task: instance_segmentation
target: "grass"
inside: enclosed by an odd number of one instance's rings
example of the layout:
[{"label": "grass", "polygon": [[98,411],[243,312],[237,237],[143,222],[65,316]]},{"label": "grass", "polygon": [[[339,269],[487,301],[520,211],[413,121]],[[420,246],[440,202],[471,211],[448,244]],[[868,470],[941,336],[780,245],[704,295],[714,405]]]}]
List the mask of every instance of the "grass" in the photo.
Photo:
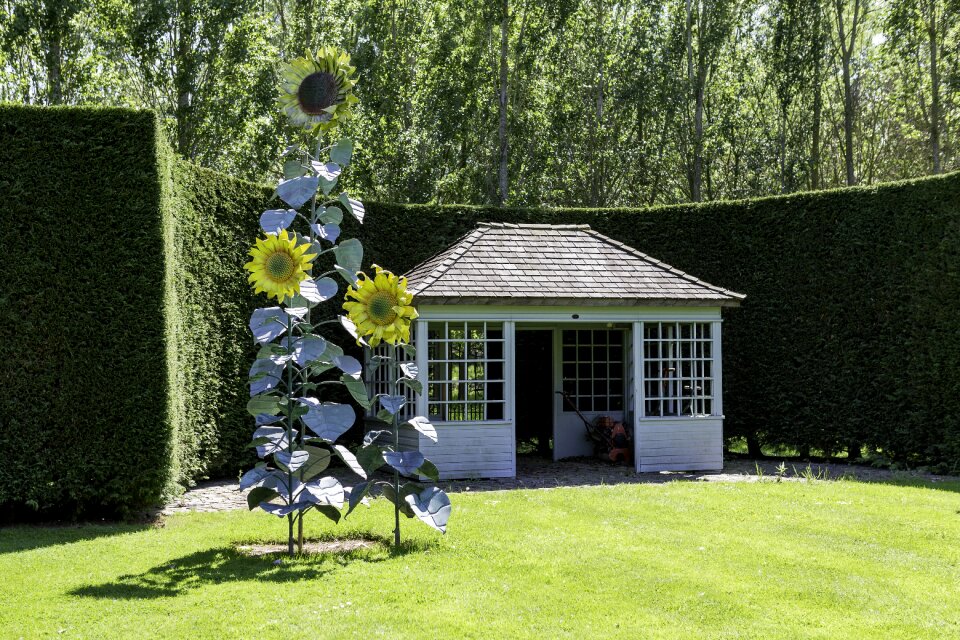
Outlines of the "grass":
[{"label": "grass", "polygon": [[[888,485],[848,482],[680,483],[456,494],[449,534],[442,538],[416,522],[403,523],[408,545],[394,556],[382,544],[344,554],[308,557],[274,566],[272,558],[249,558],[234,550],[237,544],[275,540],[283,535],[284,525],[266,514],[240,512],[176,515],[160,526],[140,525],[8,528],[0,531],[0,628],[1,637],[377,638],[949,638],[960,634],[960,483]],[[392,515],[381,500],[335,528],[314,518],[307,531],[313,538],[388,535]]]}]

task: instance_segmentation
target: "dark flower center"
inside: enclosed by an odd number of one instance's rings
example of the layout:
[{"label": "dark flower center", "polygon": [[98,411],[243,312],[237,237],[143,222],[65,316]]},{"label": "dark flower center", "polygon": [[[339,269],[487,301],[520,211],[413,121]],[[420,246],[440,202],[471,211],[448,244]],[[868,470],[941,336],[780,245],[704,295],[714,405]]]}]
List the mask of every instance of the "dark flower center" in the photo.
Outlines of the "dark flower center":
[{"label": "dark flower center", "polygon": [[269,256],[265,262],[266,271],[269,277],[277,282],[283,282],[292,277],[296,269],[296,266],[292,257],[286,253],[278,252]]},{"label": "dark flower center", "polygon": [[298,101],[301,108],[304,113],[315,116],[324,114],[324,109],[335,104],[338,92],[336,79],[333,74],[323,71],[319,71],[310,74],[302,80],[298,88]]},{"label": "dark flower center", "polygon": [[368,315],[375,324],[382,326],[387,326],[393,323],[397,319],[397,314],[392,308],[397,305],[397,299],[389,293],[383,291],[379,291],[371,296],[368,305]]}]

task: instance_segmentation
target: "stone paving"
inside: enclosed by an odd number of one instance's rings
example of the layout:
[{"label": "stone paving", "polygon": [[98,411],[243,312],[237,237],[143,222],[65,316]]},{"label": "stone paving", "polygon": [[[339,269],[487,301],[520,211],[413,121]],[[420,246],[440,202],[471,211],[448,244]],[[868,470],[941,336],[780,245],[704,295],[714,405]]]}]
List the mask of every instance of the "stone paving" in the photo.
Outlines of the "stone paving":
[{"label": "stone paving", "polygon": [[[754,461],[741,459],[727,460],[723,471],[635,473],[632,466],[616,465],[590,459],[575,459],[556,462],[534,457],[519,457],[516,478],[498,479],[442,481],[438,484],[448,492],[468,492],[625,484],[662,483],[673,481],[748,482],[776,478],[779,460]],[[160,512],[165,515],[189,511],[209,512],[242,509],[246,508],[245,492],[240,492],[237,481],[220,480],[202,483],[189,490],[182,496],[164,507]],[[843,478],[879,482],[916,478],[938,482],[957,478],[927,474],[900,472],[851,465],[811,463],[807,474],[807,463],[786,462],[785,481],[803,481],[809,475],[821,479],[835,480]],[[334,469],[329,473],[343,482],[354,483],[357,477],[345,469]],[[757,473],[758,465],[763,475]]]}]

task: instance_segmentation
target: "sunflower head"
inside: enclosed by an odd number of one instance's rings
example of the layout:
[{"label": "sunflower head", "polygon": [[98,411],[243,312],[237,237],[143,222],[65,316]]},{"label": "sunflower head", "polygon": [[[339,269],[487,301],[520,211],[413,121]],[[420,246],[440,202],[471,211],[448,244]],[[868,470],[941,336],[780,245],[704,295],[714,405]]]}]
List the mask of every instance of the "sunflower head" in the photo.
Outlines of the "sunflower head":
[{"label": "sunflower head", "polygon": [[284,230],[275,235],[268,235],[264,238],[256,240],[256,244],[249,252],[253,260],[244,265],[245,269],[251,272],[248,279],[258,293],[263,292],[281,302],[286,298],[299,293],[301,281],[308,277],[308,271],[317,254],[307,252],[312,246],[306,243],[298,245],[296,236]]},{"label": "sunflower head", "polygon": [[369,337],[368,341],[371,347],[376,347],[382,340],[393,345],[410,342],[410,322],[418,317],[417,311],[412,307],[413,295],[406,290],[406,280],[373,264],[376,273],[374,278],[370,278],[364,273],[359,274],[358,283],[348,289],[343,307],[347,311],[349,319],[356,325],[358,337]]},{"label": "sunflower head", "polygon": [[350,55],[334,47],[322,47],[315,54],[308,51],[304,57],[295,59],[283,67],[279,102],[292,124],[312,130],[319,128],[324,131],[334,128],[340,122],[350,118],[352,106],[358,101],[351,91],[355,83],[352,76],[356,69],[350,65]]}]

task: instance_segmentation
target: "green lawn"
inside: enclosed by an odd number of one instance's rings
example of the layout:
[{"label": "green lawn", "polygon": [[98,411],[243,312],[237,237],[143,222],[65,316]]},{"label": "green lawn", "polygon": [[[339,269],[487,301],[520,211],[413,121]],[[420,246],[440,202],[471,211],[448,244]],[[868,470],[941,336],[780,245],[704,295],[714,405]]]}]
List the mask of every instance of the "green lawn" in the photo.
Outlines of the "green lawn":
[{"label": "green lawn", "polygon": [[[0,634],[4,637],[112,638],[131,637],[238,638],[874,638],[960,638],[960,482],[926,487],[841,482],[734,484],[681,483],[465,494],[455,495],[449,534],[443,538],[417,523],[405,521],[404,532],[414,544],[394,557],[381,546],[351,554],[311,558],[275,566],[270,558],[248,558],[233,550],[236,543],[268,540],[284,533],[282,523],[261,513],[188,514],[168,518],[163,526],[18,527],[0,530]],[[307,531],[314,536],[388,534],[392,516],[381,501],[337,529],[314,518]]]}]

